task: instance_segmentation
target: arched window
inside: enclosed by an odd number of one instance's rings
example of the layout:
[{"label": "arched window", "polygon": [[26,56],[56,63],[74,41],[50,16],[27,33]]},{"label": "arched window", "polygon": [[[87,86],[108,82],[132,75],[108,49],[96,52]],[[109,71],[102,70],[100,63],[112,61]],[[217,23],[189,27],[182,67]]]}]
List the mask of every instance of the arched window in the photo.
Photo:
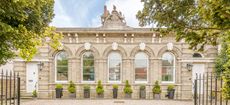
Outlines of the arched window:
[{"label": "arched window", "polygon": [[113,53],[110,53],[108,57],[108,61],[109,65],[108,64],[109,70],[109,81],[113,81],[117,82],[115,81],[120,81],[121,77],[121,70],[122,62],[122,58],[120,54],[116,52],[111,52]]},{"label": "arched window", "polygon": [[193,56],[193,58],[202,58],[202,55],[199,53],[194,53]]},{"label": "arched window", "polygon": [[163,54],[162,59],[162,81],[165,82],[174,82],[175,80],[175,57],[172,53],[168,52],[167,52]]},{"label": "arched window", "polygon": [[57,54],[55,58],[56,73],[56,74],[55,78],[56,76],[56,81],[68,81],[68,54],[64,51],[62,51],[58,53]]},{"label": "arched window", "polygon": [[135,81],[146,82],[147,80],[148,66],[149,62],[148,64],[149,60],[148,62],[148,57],[145,53],[141,52],[137,53],[135,56],[135,60],[134,62],[135,66],[134,64],[135,72]]},{"label": "arched window", "polygon": [[89,52],[85,52],[83,55],[82,62],[82,66],[83,74],[82,72],[83,76],[83,81],[94,81],[95,80],[95,76],[94,63],[94,56],[92,52],[91,51],[87,51]]}]

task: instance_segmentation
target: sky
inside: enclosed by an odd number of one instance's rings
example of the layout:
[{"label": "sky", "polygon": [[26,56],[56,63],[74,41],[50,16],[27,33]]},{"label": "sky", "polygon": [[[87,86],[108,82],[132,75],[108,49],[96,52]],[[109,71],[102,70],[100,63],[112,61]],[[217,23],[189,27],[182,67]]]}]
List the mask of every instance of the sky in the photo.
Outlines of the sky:
[{"label": "sky", "polygon": [[103,13],[104,6],[105,4],[110,12],[111,12],[114,4],[116,6],[118,11],[121,11],[123,15],[124,14],[127,25],[133,27],[139,27],[138,22],[136,18],[136,13],[143,8],[143,3],[139,2],[142,0],[55,0],[54,10],[55,16],[51,24],[50,23],[51,26],[62,27],[97,27],[101,26],[101,19],[100,17]]}]

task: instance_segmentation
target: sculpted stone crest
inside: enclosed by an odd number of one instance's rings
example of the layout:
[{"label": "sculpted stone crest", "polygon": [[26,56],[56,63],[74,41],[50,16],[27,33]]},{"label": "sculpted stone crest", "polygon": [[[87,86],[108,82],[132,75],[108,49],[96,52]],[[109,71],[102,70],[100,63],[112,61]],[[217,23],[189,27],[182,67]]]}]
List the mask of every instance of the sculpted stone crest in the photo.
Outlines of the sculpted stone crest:
[{"label": "sculpted stone crest", "polygon": [[112,44],[112,48],[113,50],[117,50],[118,48],[118,43],[114,42]]},{"label": "sculpted stone crest", "polygon": [[85,50],[90,50],[91,46],[91,44],[87,42],[85,44],[84,42],[84,46]]},{"label": "sculpted stone crest", "polygon": [[119,13],[116,9],[116,6],[113,6],[113,9],[111,13],[107,10],[107,6],[104,6],[104,12],[102,16],[101,17],[101,21],[103,26],[101,27],[106,28],[122,28],[126,27],[126,22],[124,17],[120,11]]}]

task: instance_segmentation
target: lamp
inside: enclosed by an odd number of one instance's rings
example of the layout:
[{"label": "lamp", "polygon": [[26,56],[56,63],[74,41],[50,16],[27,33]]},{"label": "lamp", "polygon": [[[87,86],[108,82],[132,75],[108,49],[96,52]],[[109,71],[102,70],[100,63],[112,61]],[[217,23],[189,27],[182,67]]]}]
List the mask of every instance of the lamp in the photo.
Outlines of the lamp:
[{"label": "lamp", "polygon": [[39,65],[39,70],[42,71],[43,66],[44,68],[44,63],[43,62],[39,62],[38,67]]},{"label": "lamp", "polygon": [[191,71],[193,66],[192,64],[187,64],[187,66],[186,66],[188,71]]}]

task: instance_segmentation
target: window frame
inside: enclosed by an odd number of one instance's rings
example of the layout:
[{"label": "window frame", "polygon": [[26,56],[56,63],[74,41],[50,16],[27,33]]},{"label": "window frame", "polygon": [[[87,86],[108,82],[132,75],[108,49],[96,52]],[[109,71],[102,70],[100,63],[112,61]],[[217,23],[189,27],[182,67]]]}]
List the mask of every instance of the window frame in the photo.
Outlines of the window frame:
[{"label": "window frame", "polygon": [[[168,84],[177,82],[176,81],[176,59],[175,55],[171,52],[164,52],[161,57],[161,83]],[[174,61],[173,64],[173,74],[172,78],[173,76],[173,81],[163,81],[162,78],[163,74],[162,76],[162,72],[163,62],[162,64],[163,58],[164,53],[165,54],[168,53],[173,56]]]},{"label": "window frame", "polygon": [[[149,60],[150,62],[149,57],[146,53],[142,52],[139,52],[135,54],[134,59],[133,65],[134,63],[133,68],[134,66],[134,83],[141,84],[145,83],[146,85],[148,83],[149,79]],[[147,59],[144,60],[147,60],[147,67],[146,65],[147,69],[147,72],[146,77],[147,75],[146,80],[147,81],[136,81],[136,67],[135,63],[136,57],[135,56],[139,53],[141,53],[145,55]],[[141,60],[143,60],[142,58]]]},{"label": "window frame", "polygon": [[[81,71],[81,82],[84,83],[94,83],[96,79],[95,80],[96,75],[95,70],[95,57],[93,52],[91,51],[85,51],[81,56],[81,69],[80,67]],[[85,53],[88,53],[86,52],[91,52],[93,54],[94,60],[93,58],[94,62],[94,66],[93,64],[94,72],[94,80],[92,81],[85,81],[83,76],[84,74],[83,75],[84,70],[83,72],[84,68],[83,61],[84,59],[83,58]]]},{"label": "window frame", "polygon": [[[122,80],[122,70],[123,64],[122,55],[118,52],[110,52],[107,57],[107,68],[108,72],[107,77],[108,77],[107,81],[110,83],[115,84],[120,84]],[[116,53],[119,54],[119,55],[121,59],[114,59],[116,60],[120,60],[121,63],[120,68],[120,80],[116,81],[112,81],[109,79],[110,77],[109,73],[110,75],[110,56],[112,53]]]},{"label": "window frame", "polygon": [[[68,56],[69,56],[67,52],[63,50],[64,51],[60,51],[56,53],[55,58],[55,83],[68,83],[69,77],[69,60]],[[67,61],[68,63],[67,68],[68,66],[67,71],[67,76],[68,74],[67,79],[68,80],[60,80],[62,81],[58,80],[57,79],[57,59],[58,55],[62,52],[63,52],[67,54]]]}]

